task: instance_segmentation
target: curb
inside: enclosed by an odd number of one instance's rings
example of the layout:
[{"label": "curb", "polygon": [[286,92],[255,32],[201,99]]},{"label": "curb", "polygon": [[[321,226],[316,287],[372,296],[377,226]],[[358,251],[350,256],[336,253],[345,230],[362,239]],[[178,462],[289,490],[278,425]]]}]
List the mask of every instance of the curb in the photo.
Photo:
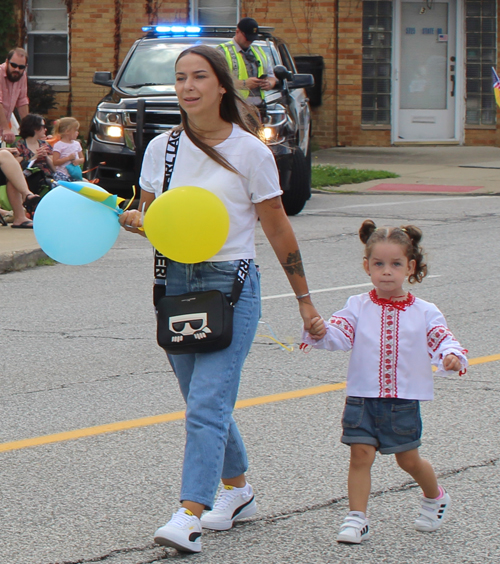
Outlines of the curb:
[{"label": "curb", "polygon": [[41,259],[49,258],[41,249],[36,249],[31,251],[16,251],[0,255],[0,274],[22,270],[26,268],[36,266],[36,263]]}]

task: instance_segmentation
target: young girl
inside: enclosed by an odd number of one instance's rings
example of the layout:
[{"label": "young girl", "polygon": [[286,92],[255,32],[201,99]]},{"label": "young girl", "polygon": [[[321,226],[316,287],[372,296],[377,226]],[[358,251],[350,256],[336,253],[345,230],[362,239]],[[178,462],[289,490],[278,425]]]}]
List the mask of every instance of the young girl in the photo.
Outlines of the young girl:
[{"label": "young girl", "polygon": [[350,297],[344,309],[334,314],[327,323],[321,318],[314,319],[310,331],[303,331],[303,342],[317,348],[348,351],[352,348],[347,377],[347,397],[342,421],[343,429],[342,442],[351,447],[348,487],[350,511],[339,531],[336,541],[359,544],[370,537],[369,522],[366,515],[371,483],[370,471],[377,449],[382,454],[394,454],[400,467],[411,475],[423,490],[422,505],[414,527],[419,531],[434,531],[440,527],[450,506],[450,497],[438,483],[432,465],[418,455],[422,431],[419,401],[433,399],[433,379],[431,364],[437,366],[437,375],[445,375],[453,371],[465,372],[467,365],[466,352],[448,329],[444,317],[434,304],[426,302],[402,290],[406,278],[410,283],[421,282],[427,272],[420,241],[423,233],[413,225],[399,228],[377,228],[372,220],[365,220],[359,231],[360,240],[365,244],[364,268],[375,286],[371,292]]},{"label": "young girl", "polygon": [[55,180],[61,180],[68,181],[81,179],[81,170],[78,178],[68,171],[67,165],[74,165],[78,166],[84,163],[83,151],[80,143],[76,140],[78,136],[80,123],[73,117],[65,117],[55,122],[54,135],[60,135],[60,140],[53,146],[53,155],[52,159],[56,169],[54,176]]}]

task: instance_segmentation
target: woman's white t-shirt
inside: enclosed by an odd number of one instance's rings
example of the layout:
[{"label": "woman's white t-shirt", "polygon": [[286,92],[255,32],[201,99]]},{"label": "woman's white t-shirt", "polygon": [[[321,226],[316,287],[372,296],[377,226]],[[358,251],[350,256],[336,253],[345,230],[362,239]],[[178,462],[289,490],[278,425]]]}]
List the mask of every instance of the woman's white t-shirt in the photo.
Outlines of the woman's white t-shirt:
[{"label": "woman's white t-shirt", "polygon": [[[184,186],[197,186],[208,190],[218,196],[226,206],[230,220],[229,234],[225,244],[219,252],[208,260],[221,261],[255,258],[255,245],[254,241],[255,227],[258,220],[255,204],[282,195],[277,167],[272,153],[266,145],[253,135],[233,124],[232,132],[227,139],[215,147],[240,174],[233,173],[217,163],[192,143],[183,131],[181,135],[173,173],[170,181],[169,190]],[[154,138],[149,144],[146,150],[141,171],[140,184],[142,190],[153,193],[158,197],[162,194],[165,172],[165,153],[169,134],[165,133]],[[193,227],[186,224],[186,230]]]}]

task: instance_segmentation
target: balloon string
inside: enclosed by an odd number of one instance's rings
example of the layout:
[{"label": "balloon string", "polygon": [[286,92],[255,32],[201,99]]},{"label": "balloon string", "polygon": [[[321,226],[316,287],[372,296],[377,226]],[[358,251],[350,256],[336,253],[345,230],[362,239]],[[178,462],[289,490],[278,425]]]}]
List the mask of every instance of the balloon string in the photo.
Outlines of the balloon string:
[{"label": "balloon string", "polygon": [[272,336],[270,335],[259,334],[256,336],[261,337],[268,338],[277,343],[281,348],[290,352],[293,352],[293,346],[289,347],[282,343],[277,337],[269,323],[263,321],[259,321],[259,324],[263,324],[267,326]]},{"label": "balloon string", "polygon": [[286,350],[290,352],[293,352],[293,347],[288,347],[282,343],[280,341],[269,335],[259,334],[256,335],[259,337],[268,338],[275,342],[281,347]]},{"label": "balloon string", "polygon": [[133,194],[131,199],[129,201],[125,208],[123,208],[123,211],[127,211],[135,199],[136,195],[136,189],[135,185],[132,185]]}]

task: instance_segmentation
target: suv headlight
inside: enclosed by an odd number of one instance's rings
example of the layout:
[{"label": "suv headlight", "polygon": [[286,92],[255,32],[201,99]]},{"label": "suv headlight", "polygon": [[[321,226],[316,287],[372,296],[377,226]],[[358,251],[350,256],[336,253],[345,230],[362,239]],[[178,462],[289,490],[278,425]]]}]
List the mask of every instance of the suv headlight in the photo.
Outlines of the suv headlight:
[{"label": "suv headlight", "polygon": [[96,116],[96,122],[97,132],[96,136],[100,141],[119,144],[124,144],[124,137],[123,118],[121,112],[97,111]]},{"label": "suv headlight", "polygon": [[267,111],[266,115],[263,119],[263,131],[266,144],[271,145],[283,143],[286,138],[286,134],[288,118],[285,108],[282,106]]}]

